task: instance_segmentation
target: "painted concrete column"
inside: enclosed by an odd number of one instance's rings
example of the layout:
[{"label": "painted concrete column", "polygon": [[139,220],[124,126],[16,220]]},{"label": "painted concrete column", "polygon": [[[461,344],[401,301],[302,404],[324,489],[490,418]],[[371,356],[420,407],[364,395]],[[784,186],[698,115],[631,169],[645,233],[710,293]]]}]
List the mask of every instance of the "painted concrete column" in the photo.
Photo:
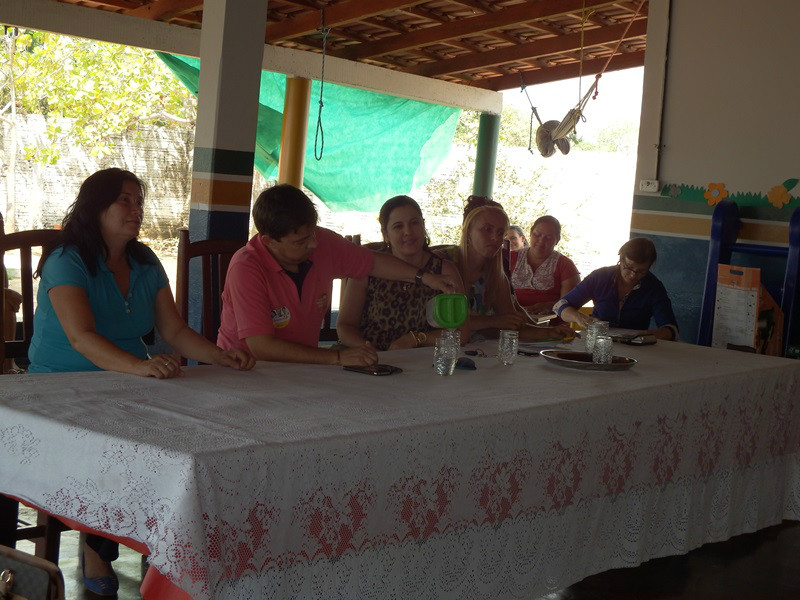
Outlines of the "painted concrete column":
[{"label": "painted concrete column", "polygon": [[500,114],[481,113],[480,117],[477,144],[476,160],[473,184],[473,195],[491,197],[493,192],[500,125]]},{"label": "painted concrete column", "polygon": [[200,49],[201,63],[189,225],[191,241],[203,239],[247,239],[258,112],[258,99],[266,23],[266,2],[262,0],[207,0],[205,4]]},{"label": "painted concrete column", "polygon": [[311,80],[303,78],[287,76],[286,84],[280,150],[277,181],[281,183],[288,183],[298,188],[302,187],[303,179],[311,86]]},{"label": "painted concrete column", "polygon": [[[191,241],[210,239],[248,239],[249,221],[258,115],[258,102],[266,23],[266,2],[262,0],[206,0],[200,43],[201,66],[199,80],[198,109],[193,166],[189,227]],[[189,305],[189,325],[203,334],[201,321],[202,293],[199,261],[193,261],[190,270]],[[220,282],[215,280],[210,283],[213,298],[217,298]],[[222,307],[214,306],[214,314],[219,315]]]}]

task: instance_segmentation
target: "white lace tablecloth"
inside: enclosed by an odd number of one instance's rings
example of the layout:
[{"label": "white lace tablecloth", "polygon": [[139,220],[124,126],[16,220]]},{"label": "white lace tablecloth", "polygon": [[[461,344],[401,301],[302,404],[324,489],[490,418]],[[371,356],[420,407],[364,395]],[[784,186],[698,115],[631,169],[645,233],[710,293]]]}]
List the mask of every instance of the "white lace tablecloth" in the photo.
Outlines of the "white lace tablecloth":
[{"label": "white lace tablecloth", "polygon": [[504,368],[491,358],[475,358],[478,369],[440,378],[430,369],[432,349],[384,353],[382,359],[405,369],[399,376],[372,377],[328,367],[261,363],[253,372],[240,373],[213,367],[186,368],[186,377],[165,382],[106,372],[0,377],[0,491],[94,528],[145,543],[158,570],[196,598],[526,598],[568,585],[589,574],[676,553],[799,517],[800,362],[667,342],[651,347],[616,346],[616,352],[640,360],[632,370],[621,372],[574,371],[550,364],[540,357],[520,357],[515,365]]}]

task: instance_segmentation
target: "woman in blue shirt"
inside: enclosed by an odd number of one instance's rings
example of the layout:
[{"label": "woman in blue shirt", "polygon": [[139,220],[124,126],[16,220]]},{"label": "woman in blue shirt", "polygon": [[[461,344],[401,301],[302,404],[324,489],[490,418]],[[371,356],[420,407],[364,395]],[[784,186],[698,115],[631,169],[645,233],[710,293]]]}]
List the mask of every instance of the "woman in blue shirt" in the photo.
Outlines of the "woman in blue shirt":
[{"label": "woman in blue shirt", "polygon": [[[574,322],[585,328],[593,320],[609,321],[610,326],[638,330],[653,334],[660,339],[677,340],[678,328],[670,300],[663,285],[649,270],[656,259],[656,250],[652,240],[639,237],[627,241],[619,250],[620,259],[618,265],[596,269],[554,305],[554,309],[564,321]],[[595,306],[590,317],[578,309],[591,299]],[[650,329],[651,319],[655,321],[656,329]]]},{"label": "woman in blue shirt", "polygon": [[[44,251],[36,275],[41,277],[34,320],[34,333],[29,351],[31,373],[100,370],[110,370],[162,379],[182,376],[179,359],[169,353],[149,357],[141,338],[155,326],[167,344],[181,355],[198,361],[245,370],[254,367],[253,357],[241,350],[223,351],[187,326],[178,314],[165,272],[154,253],[137,239],[143,216],[144,185],[132,172],[111,168],[94,173],[82,183],[77,199],[64,218],[59,242]],[[118,544],[99,536],[89,535],[84,550],[84,585],[93,593],[106,596],[115,596],[119,584],[109,563],[118,557]]]}]

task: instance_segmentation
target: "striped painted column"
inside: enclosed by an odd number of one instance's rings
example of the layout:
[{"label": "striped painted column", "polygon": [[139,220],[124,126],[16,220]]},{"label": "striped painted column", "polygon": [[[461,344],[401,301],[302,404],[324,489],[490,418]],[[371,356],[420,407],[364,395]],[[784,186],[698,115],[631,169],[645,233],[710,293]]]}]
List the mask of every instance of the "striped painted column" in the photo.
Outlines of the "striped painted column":
[{"label": "striped painted column", "polygon": [[204,7],[200,52],[201,62],[189,225],[191,241],[206,239],[247,239],[258,113],[258,99],[266,23],[266,2],[262,0],[206,0]]},{"label": "striped painted column", "polygon": [[189,227],[191,240],[195,241],[203,239],[242,239],[248,237],[249,214],[253,180],[254,151],[216,149],[196,145],[194,150]]},{"label": "striped painted column", "polygon": [[[262,0],[205,0],[200,49],[201,66],[199,81],[198,105],[189,218],[190,241],[209,239],[248,239],[258,114],[258,102],[266,23],[266,2]],[[202,329],[200,316],[202,300],[200,264],[191,264],[189,299],[189,324],[198,331]],[[218,297],[219,281],[212,281],[213,297]],[[220,307],[215,307],[215,313],[219,315]]]}]

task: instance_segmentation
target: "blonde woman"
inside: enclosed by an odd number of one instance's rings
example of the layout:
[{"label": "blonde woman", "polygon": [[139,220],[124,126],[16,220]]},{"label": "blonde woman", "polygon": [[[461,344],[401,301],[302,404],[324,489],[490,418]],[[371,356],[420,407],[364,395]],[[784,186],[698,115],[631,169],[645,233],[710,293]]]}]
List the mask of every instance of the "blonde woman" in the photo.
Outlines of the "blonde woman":
[{"label": "blonde woman", "polygon": [[470,324],[473,331],[481,331],[483,335],[492,336],[500,329],[519,329],[521,340],[534,340],[568,336],[572,333],[566,326],[546,327],[534,327],[524,311],[520,309],[513,299],[509,282],[502,268],[501,248],[508,225],[508,218],[500,204],[484,197],[470,195],[465,208],[460,245],[447,248],[442,251],[445,257],[453,261],[460,272],[470,306]]}]

